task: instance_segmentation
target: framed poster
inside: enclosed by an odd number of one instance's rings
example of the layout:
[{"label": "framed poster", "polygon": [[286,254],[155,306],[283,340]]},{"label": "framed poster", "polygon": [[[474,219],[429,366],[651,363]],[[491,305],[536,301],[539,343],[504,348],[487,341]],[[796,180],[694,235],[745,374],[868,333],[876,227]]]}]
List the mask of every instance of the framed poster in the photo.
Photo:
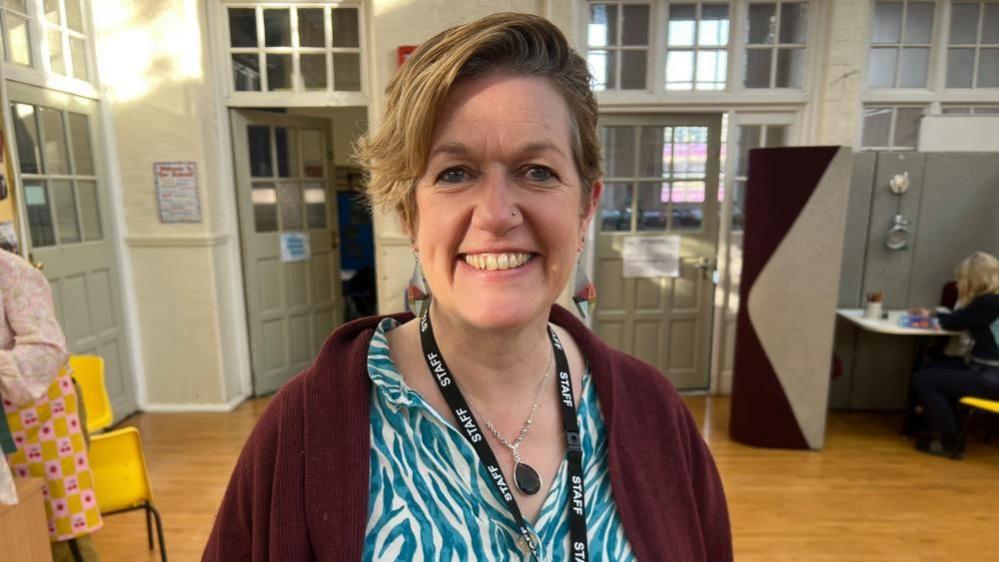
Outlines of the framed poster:
[{"label": "framed poster", "polygon": [[198,192],[196,162],[191,161],[174,161],[172,162],[158,162],[154,163],[155,188],[160,219],[161,223],[201,223],[200,197]]}]

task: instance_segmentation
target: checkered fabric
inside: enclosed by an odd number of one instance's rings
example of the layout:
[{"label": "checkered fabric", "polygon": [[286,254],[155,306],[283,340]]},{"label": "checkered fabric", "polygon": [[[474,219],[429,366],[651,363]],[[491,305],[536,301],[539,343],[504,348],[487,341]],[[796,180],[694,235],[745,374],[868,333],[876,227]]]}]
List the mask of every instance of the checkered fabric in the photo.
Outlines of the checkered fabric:
[{"label": "checkered fabric", "polygon": [[82,426],[78,414],[77,398],[68,369],[64,369],[49,387],[46,395],[32,403],[19,407],[4,399],[3,407],[17,450],[6,457],[14,475],[24,477],[30,476],[44,478],[47,485],[43,488],[50,540],[63,541],[91,533],[101,528],[102,522],[94,491],[93,476],[89,464]]}]

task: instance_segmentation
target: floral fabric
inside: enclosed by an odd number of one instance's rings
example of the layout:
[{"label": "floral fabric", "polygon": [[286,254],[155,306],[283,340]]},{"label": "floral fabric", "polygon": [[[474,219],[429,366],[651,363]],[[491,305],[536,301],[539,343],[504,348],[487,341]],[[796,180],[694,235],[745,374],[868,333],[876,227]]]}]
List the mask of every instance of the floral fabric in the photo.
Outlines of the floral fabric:
[{"label": "floral fabric", "polygon": [[51,541],[63,541],[94,532],[102,527],[102,522],[94,491],[93,475],[90,467],[78,409],[77,398],[68,369],[65,369],[49,387],[45,395],[32,403],[19,407],[4,398],[3,407],[18,451],[6,457],[15,476],[44,478],[46,484],[43,491]]},{"label": "floral fabric", "polygon": [[15,404],[29,403],[43,394],[68,358],[64,337],[56,319],[51,291],[44,275],[19,256],[5,251],[0,251],[0,337],[0,396]]},{"label": "floral fabric", "polygon": [[[68,370],[61,370],[68,357],[64,336],[57,321],[51,291],[43,274],[18,255],[0,250],[0,392],[9,433],[17,449],[0,462],[10,468],[15,476],[32,476],[44,478],[47,483],[43,489],[51,541],[71,539],[99,529],[101,524],[81,423],[77,411],[77,399]],[[9,498],[14,492],[11,482],[0,481],[1,493]]]}]

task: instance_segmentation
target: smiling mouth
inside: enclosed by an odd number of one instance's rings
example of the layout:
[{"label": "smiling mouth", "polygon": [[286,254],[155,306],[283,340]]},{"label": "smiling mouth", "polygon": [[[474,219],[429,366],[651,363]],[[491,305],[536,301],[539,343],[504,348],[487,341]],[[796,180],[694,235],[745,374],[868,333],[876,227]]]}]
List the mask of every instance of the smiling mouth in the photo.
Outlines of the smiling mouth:
[{"label": "smiling mouth", "polygon": [[537,254],[527,253],[513,252],[511,253],[488,253],[464,254],[463,258],[466,263],[477,270],[488,270],[488,271],[513,269],[521,267],[532,259]]}]

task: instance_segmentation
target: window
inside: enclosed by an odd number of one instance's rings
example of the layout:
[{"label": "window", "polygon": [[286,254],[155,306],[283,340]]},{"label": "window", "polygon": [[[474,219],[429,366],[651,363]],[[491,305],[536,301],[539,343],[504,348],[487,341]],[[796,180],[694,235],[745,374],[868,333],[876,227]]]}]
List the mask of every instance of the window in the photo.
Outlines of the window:
[{"label": "window", "polygon": [[87,38],[85,34],[83,0],[43,0],[42,6],[44,13],[43,25],[50,72],[54,74],[59,74],[85,81],[89,79],[87,60]]},{"label": "window", "polygon": [[749,125],[739,125],[738,130],[737,151],[735,164],[736,168],[733,179],[732,231],[743,231],[745,222],[745,188],[748,177],[748,156],[749,150],[756,148],[779,147],[788,145],[789,139],[789,125],[783,124],[753,124]]},{"label": "window", "polygon": [[591,3],[589,7],[589,17],[587,31],[587,60],[594,78],[593,89],[598,90],[641,90],[647,88],[648,65],[650,45],[651,5],[645,4]]},{"label": "window", "polygon": [[361,59],[359,10],[355,7],[346,7],[339,4],[304,4],[290,7],[227,7],[229,30],[229,48],[234,90],[244,92],[361,91]]},{"label": "window", "polygon": [[254,223],[256,232],[299,231],[307,229],[323,229],[327,227],[327,213],[326,190],[327,168],[325,164],[325,136],[321,130],[251,125],[248,129],[250,168],[253,182],[251,195],[254,211]]},{"label": "window", "polygon": [[991,114],[999,114],[999,105],[956,105],[946,104],[942,106],[942,114],[982,115]]},{"label": "window", "polygon": [[23,194],[33,247],[73,244],[103,239],[103,234],[88,116],[80,113],[21,103],[12,103],[11,110],[23,186]]},{"label": "window", "polygon": [[743,81],[746,88],[802,88],[805,69],[805,47],[807,31],[807,4],[803,2],[754,2],[749,5],[747,24],[746,55]]},{"label": "window", "polygon": [[0,44],[5,62],[32,67],[30,21],[25,0],[6,0],[2,5],[0,12],[0,28],[2,28],[2,44]]},{"label": "window", "polygon": [[952,3],[947,54],[946,88],[992,88],[999,87],[999,3],[978,1],[973,2],[961,1]]},{"label": "window", "polygon": [[699,2],[695,3],[670,3],[666,36],[667,44],[665,89],[670,90],[724,90],[726,86],[729,36],[729,4]]},{"label": "window", "polygon": [[603,232],[663,231],[697,231],[702,229],[707,176],[708,128],[701,126],[602,126],[600,132],[604,148],[606,177],[604,190],[601,200],[599,229]]},{"label": "window", "polygon": [[915,150],[918,142],[918,137],[921,120],[927,108],[921,106],[865,106],[863,114],[862,148],[869,150]]},{"label": "window", "polygon": [[871,45],[868,55],[867,72],[867,85],[871,88],[926,88],[927,82],[934,13],[934,4],[930,2],[898,1],[877,1],[874,6]]}]

